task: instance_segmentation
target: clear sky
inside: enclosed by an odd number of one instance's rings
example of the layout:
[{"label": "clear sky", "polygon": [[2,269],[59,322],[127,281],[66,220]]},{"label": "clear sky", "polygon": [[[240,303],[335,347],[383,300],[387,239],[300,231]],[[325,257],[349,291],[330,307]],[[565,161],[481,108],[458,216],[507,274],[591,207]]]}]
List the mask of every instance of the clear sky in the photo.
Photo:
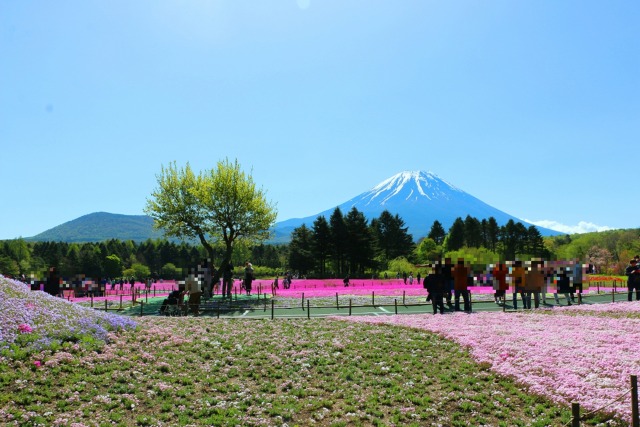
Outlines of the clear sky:
[{"label": "clear sky", "polygon": [[308,216],[340,204],[403,170],[429,170],[466,192],[511,215],[534,222],[549,221],[580,229],[640,227],[640,0],[377,1],[313,0],[128,0],[0,1],[0,239],[27,237],[94,211],[141,215],[162,166],[172,161],[200,170],[213,168],[219,159],[237,159],[277,206],[279,220]]}]

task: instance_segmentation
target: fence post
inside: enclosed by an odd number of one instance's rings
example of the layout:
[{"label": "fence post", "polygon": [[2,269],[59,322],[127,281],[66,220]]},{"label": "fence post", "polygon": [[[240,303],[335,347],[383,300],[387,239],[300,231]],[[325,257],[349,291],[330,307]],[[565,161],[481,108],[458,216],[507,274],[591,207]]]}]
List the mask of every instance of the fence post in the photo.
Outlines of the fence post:
[{"label": "fence post", "polygon": [[271,320],[274,320],[274,301],[272,298],[271,303]]},{"label": "fence post", "polygon": [[301,299],[301,304],[303,312],[305,310],[304,303],[304,292],[302,292]]},{"label": "fence post", "polygon": [[92,292],[90,296],[91,302],[91,308],[95,307],[94,306],[93,298],[93,294]]},{"label": "fence post", "polygon": [[349,299],[349,316],[351,316],[352,312],[352,301],[353,300]]},{"label": "fence post", "polygon": [[632,415],[632,427],[640,427],[640,419],[638,405],[638,394],[637,375],[631,375],[631,393]]},{"label": "fence post", "polygon": [[336,292],[336,309],[339,310],[339,305],[338,292]]},{"label": "fence post", "polygon": [[406,292],[407,291],[403,290],[403,295],[402,304],[405,305],[406,305],[405,302],[405,296]]},{"label": "fence post", "polygon": [[375,309],[375,294],[373,290],[372,293],[372,305]]},{"label": "fence post", "polygon": [[572,405],[572,427],[580,427],[580,404],[578,403],[573,402]]},{"label": "fence post", "polygon": [[398,314],[397,299],[394,299],[395,314],[397,315]]},{"label": "fence post", "polygon": [[122,306],[122,301],[123,297],[122,295],[118,296],[120,297],[120,304],[119,308],[121,311],[123,307]]},{"label": "fence post", "polygon": [[144,313],[143,312],[144,302],[141,301],[140,304],[140,316],[142,317]]},{"label": "fence post", "polygon": [[310,319],[310,301],[311,300],[307,299],[307,311],[308,319]]},{"label": "fence post", "polygon": [[109,311],[108,310],[108,302],[106,298],[105,299],[105,312]]}]

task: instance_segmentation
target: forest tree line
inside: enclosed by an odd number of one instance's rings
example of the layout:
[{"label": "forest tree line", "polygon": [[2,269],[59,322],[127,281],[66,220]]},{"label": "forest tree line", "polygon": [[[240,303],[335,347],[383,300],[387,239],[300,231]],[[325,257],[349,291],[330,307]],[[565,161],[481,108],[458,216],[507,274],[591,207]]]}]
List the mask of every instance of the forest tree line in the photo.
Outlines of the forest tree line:
[{"label": "forest tree line", "polygon": [[591,233],[543,237],[537,227],[510,220],[501,227],[493,217],[480,220],[470,216],[456,218],[447,231],[437,219],[432,225],[429,234],[415,244],[402,219],[386,211],[368,223],[363,214],[354,207],[344,216],[338,207],[327,220],[322,216],[317,217],[312,226],[301,225],[292,232],[288,253],[288,267],[307,275],[322,277],[339,275],[372,276],[394,275],[398,272],[409,272],[417,265],[426,264],[445,257],[456,259],[461,257],[481,265],[516,259],[529,260],[533,258],[546,259],[577,259],[593,265],[598,272],[605,274],[623,274],[629,259],[640,252],[640,229],[615,230]]},{"label": "forest tree line", "polygon": [[[45,277],[45,272],[53,265],[63,277],[72,277],[79,274],[94,278],[105,278],[134,277],[139,280],[151,277],[170,279],[182,279],[189,268],[195,266],[209,255],[201,245],[159,239],[140,242],[112,239],[97,243],[35,242],[28,242],[22,239],[0,241],[0,274],[17,277],[21,275],[39,277]],[[250,248],[243,245],[236,245],[232,261],[239,269],[247,259],[262,267],[258,271],[264,270],[265,275],[279,270],[286,260],[286,246],[259,244]],[[218,262],[222,259],[223,247],[218,247],[216,252]]]},{"label": "forest tree line", "polygon": [[[439,221],[434,221],[428,235],[415,244],[402,218],[385,211],[377,218],[368,221],[362,212],[353,207],[346,215],[337,207],[328,220],[323,216],[318,216],[310,227],[303,225],[293,230],[289,244],[234,245],[232,263],[240,270],[245,261],[251,260],[259,276],[274,276],[288,270],[310,277],[381,276],[386,272],[393,274],[401,270],[409,272],[413,265],[428,263],[441,257],[460,257],[471,258],[481,263],[491,263],[499,260],[541,258],[546,259],[577,258],[595,265],[599,273],[622,274],[629,259],[640,252],[640,229],[615,230],[591,233],[542,237],[536,227],[512,221],[500,226],[493,217],[481,220],[468,216],[464,219],[458,217],[447,231]],[[30,242],[20,239],[0,241],[0,274],[15,276],[20,275],[42,277],[49,267],[55,266],[63,277],[68,277],[83,274],[89,277],[134,277],[141,279],[148,277],[182,278],[187,270],[207,257],[208,253],[201,245],[165,240],[149,240],[142,242],[112,239],[96,243]],[[215,250],[214,266],[223,258],[224,246],[217,246]]]}]

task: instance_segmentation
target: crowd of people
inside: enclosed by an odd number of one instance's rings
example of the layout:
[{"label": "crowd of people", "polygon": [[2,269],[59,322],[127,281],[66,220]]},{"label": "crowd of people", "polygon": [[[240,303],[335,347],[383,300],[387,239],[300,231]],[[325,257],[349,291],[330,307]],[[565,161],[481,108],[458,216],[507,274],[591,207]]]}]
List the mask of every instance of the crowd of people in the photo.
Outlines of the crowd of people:
[{"label": "crowd of people", "polygon": [[[565,261],[544,261],[539,259],[524,262],[519,260],[487,265],[485,273],[481,277],[484,282],[493,285],[495,303],[505,304],[506,294],[511,289],[513,309],[517,309],[520,300],[524,309],[539,308],[540,304],[547,304],[548,289],[555,283],[556,291],[553,295],[556,304],[560,304],[560,296],[564,296],[567,305],[571,305],[575,300],[575,294],[582,295],[583,285],[589,266],[576,259]],[[427,301],[432,301],[434,315],[438,312],[443,313],[445,303],[456,311],[460,311],[460,299],[462,299],[464,311],[471,312],[469,286],[473,286],[478,278],[474,275],[469,263],[460,257],[455,264],[449,257],[427,266],[431,271],[425,278],[423,285],[428,291]],[[628,290],[628,301],[632,300],[633,292],[636,292],[636,300],[640,300],[640,257],[636,256],[630,263],[626,270]]]},{"label": "crowd of people", "polygon": [[[190,269],[183,283],[179,285],[179,289],[171,293],[164,301],[159,312],[164,314],[171,305],[182,305],[185,297],[188,298],[186,305],[188,311],[194,315],[199,315],[200,304],[203,297],[207,301],[221,289],[222,300],[229,299],[231,301],[234,278],[234,267],[231,262],[224,264],[217,271],[213,266],[209,267],[210,263],[204,260],[194,268]],[[245,291],[247,296],[251,296],[255,275],[253,266],[248,260],[245,264],[241,282],[241,288]]]},{"label": "crowd of people", "polygon": [[[443,313],[445,303],[456,311],[471,311],[469,287],[480,284],[493,286],[495,303],[505,304],[507,291],[511,290],[513,308],[517,309],[520,300],[524,309],[536,308],[547,303],[548,291],[551,285],[555,285],[554,297],[556,304],[560,304],[559,296],[564,296],[567,305],[571,305],[575,300],[575,293],[579,297],[583,290],[583,282],[590,266],[582,263],[577,259],[545,261],[540,259],[525,261],[516,260],[487,265],[484,274],[477,275],[466,260],[461,257],[454,263],[449,257],[425,266],[429,271],[422,284],[428,293],[427,300],[432,302],[434,315],[438,312]],[[167,305],[174,305],[188,297],[187,307],[191,313],[198,316],[201,297],[207,299],[221,291],[222,298],[231,300],[234,281],[234,267],[230,262],[217,270],[204,259],[197,267],[191,268],[183,284],[164,301],[161,312],[165,310]],[[626,270],[628,293],[628,301],[632,301],[634,292],[636,300],[640,300],[640,256],[636,255],[630,262]],[[47,278],[43,285],[45,292],[57,296],[61,294],[61,280],[55,268],[51,267]],[[248,260],[245,264],[240,286],[250,297],[255,274],[252,265]],[[121,291],[127,283],[133,289],[135,279],[120,278],[116,280],[106,279],[106,290],[110,286],[112,291],[118,286]],[[285,272],[282,282],[283,287],[288,290],[292,279],[291,273]],[[413,273],[402,275],[404,283],[413,284]],[[272,291],[274,295],[279,286],[279,279],[277,275],[273,282]],[[145,287],[149,290],[153,282],[151,278],[145,281]],[[344,280],[344,287],[349,286],[349,275]],[[421,277],[419,272],[416,283],[420,284]]]}]

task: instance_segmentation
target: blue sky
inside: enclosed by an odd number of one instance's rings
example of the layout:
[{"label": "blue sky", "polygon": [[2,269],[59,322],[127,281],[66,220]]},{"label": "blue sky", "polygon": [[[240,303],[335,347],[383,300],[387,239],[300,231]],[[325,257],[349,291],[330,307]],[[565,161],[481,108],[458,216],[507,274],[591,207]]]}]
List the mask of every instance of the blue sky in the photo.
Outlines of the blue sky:
[{"label": "blue sky", "polygon": [[279,220],[308,216],[340,204],[403,170],[428,170],[479,199],[514,216],[536,222],[550,221],[576,229],[639,228],[640,42],[640,1],[541,0],[501,1],[188,0],[32,1],[0,1],[0,199],[0,239],[30,236],[94,211],[141,215],[162,166],[172,161],[203,171],[225,158],[237,159],[277,206]]}]

